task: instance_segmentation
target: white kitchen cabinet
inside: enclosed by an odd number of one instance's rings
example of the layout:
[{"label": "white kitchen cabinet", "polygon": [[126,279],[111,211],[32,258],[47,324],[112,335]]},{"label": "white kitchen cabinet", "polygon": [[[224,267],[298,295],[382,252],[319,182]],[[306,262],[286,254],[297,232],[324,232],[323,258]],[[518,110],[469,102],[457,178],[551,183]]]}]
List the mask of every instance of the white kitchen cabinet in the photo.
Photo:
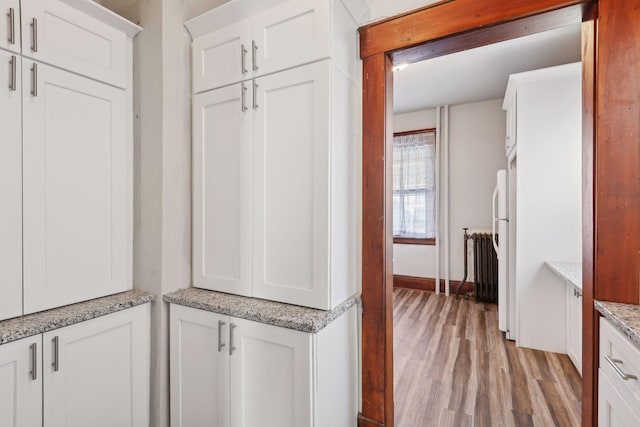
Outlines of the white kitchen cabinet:
[{"label": "white kitchen cabinet", "polygon": [[230,427],[229,358],[228,334],[230,317],[214,313],[171,304],[170,321],[170,356],[171,396],[171,425],[175,427],[198,427],[206,425],[212,427]]},{"label": "white kitchen cabinet", "polygon": [[511,161],[516,154],[517,136],[517,117],[516,113],[517,109],[516,96],[515,90],[511,92],[507,92],[503,107],[506,111],[506,125],[505,148],[507,158]]},{"label": "white kitchen cabinet", "polygon": [[607,427],[625,426],[630,427],[640,425],[640,385],[637,380],[640,376],[640,350],[633,344],[610,322],[606,318],[600,317],[600,326],[598,408],[598,426]]},{"label": "white kitchen cabinet", "polygon": [[24,275],[24,312],[30,313],[123,291],[131,288],[132,236],[131,232],[132,192],[130,181],[132,155],[128,135],[127,93],[119,89],[33,61],[23,60],[23,173]]},{"label": "white kitchen cabinet", "polygon": [[[260,0],[241,0],[225,4],[185,23],[193,38],[193,91],[197,93],[306,64],[327,58],[334,58],[337,66],[352,79],[359,80],[359,69],[357,62],[356,14],[361,13],[363,1],[357,0]],[[212,33],[211,28],[218,29]]]},{"label": "white kitchen cabinet", "polygon": [[44,394],[44,426],[49,427],[143,427],[149,425],[150,304],[139,306],[56,330],[43,334],[44,352],[43,358]]},{"label": "white kitchen cabinet", "polygon": [[27,338],[0,346],[0,426],[7,427],[31,427],[42,426],[42,387],[43,383],[41,370],[42,364],[42,336],[38,335],[33,337]]},{"label": "white kitchen cabinet", "polygon": [[50,64],[123,88],[129,87],[129,74],[131,69],[129,39],[137,31],[133,24],[113,26],[121,23],[123,19],[116,19],[103,9],[81,4],[90,2],[75,0],[49,0],[45,1],[22,1],[22,27],[23,55]]},{"label": "white kitchen cabinet", "polygon": [[20,0],[0,0],[0,15],[5,19],[0,19],[0,48],[9,50],[16,53],[20,53],[21,49],[21,36],[20,13]]},{"label": "white kitchen cabinet", "polygon": [[0,320],[18,316],[22,314],[22,137],[21,114],[22,83],[21,72],[21,57],[16,54],[0,50],[0,100],[0,115],[3,119],[0,142],[0,197],[3,203],[0,212],[0,282],[2,290],[0,296]]},{"label": "white kitchen cabinet", "polygon": [[194,96],[193,105],[194,116],[193,139],[193,191],[194,243],[193,278],[195,283],[204,288],[243,295],[251,295],[252,265],[251,196],[251,170],[252,96],[252,91],[243,83],[234,85]]},{"label": "white kitchen cabinet", "polygon": [[255,322],[231,316],[225,316],[172,304],[170,317],[171,329],[171,397],[172,427],[194,427],[206,424],[215,427],[250,427],[258,425],[268,427],[352,427],[357,421],[357,332],[356,307],[352,308],[319,332],[313,334]]},{"label": "white kitchen cabinet", "polygon": [[571,283],[567,281],[566,286],[567,295],[566,296],[567,302],[566,306],[567,318],[567,354],[580,374],[582,374],[582,291]]}]

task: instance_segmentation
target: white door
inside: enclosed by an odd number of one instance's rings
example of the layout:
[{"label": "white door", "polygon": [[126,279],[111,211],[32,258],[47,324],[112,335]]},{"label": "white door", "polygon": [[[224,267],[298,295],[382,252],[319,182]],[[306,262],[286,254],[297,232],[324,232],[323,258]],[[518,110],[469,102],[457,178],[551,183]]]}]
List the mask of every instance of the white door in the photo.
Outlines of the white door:
[{"label": "white door", "polygon": [[243,21],[194,39],[192,46],[193,58],[193,92],[196,93],[227,85],[251,78],[252,74],[251,57],[252,52],[251,25],[249,21]]},{"label": "white door", "polygon": [[329,213],[330,77],[331,66],[329,60],[255,79],[257,98],[255,102],[253,137],[253,199],[254,265],[253,296],[261,298],[329,310]]},{"label": "white door", "polygon": [[311,427],[313,418],[312,407],[312,371],[311,334],[236,318],[230,318],[231,335],[229,344],[233,352],[230,358],[231,427]]},{"label": "white door", "polygon": [[2,119],[0,143],[0,198],[3,204],[0,213],[0,320],[18,316],[22,314],[22,150],[21,101],[22,95],[21,80],[21,56],[0,50],[0,115]]},{"label": "white door", "polygon": [[21,19],[22,17],[23,55],[50,64],[115,85],[122,88],[127,87],[128,51],[128,43],[126,34],[82,12],[60,0],[32,1],[22,1]]},{"label": "white door", "polygon": [[598,384],[598,427],[636,427],[640,425],[640,415],[638,412],[638,407],[636,402],[631,403],[624,400],[601,369],[599,369]]},{"label": "white door", "polygon": [[0,427],[42,427],[42,335],[35,336],[0,346]]},{"label": "white door", "polygon": [[577,370],[582,373],[582,316],[582,293],[570,283],[566,283],[567,295],[567,353]]},{"label": "white door", "polygon": [[48,66],[24,59],[23,66],[23,100],[24,298],[25,314],[131,289],[132,225],[132,193],[128,184],[132,171],[131,151],[128,145],[126,94],[122,90]]},{"label": "white door", "polygon": [[171,427],[230,427],[229,406],[229,318],[215,313],[171,304],[170,318],[171,326],[170,332],[171,394]]},{"label": "white door", "polygon": [[20,54],[21,46],[20,6],[20,0],[0,0],[0,15],[3,19],[0,19],[0,48],[7,49]]},{"label": "white door", "polygon": [[272,8],[254,17],[252,23],[252,34],[254,42],[252,49],[252,64],[254,77],[261,76],[321,59],[330,57],[331,47],[331,29],[330,8],[331,2],[319,0],[303,0],[301,1],[290,1],[277,7]]},{"label": "white door", "polygon": [[245,83],[241,83],[194,96],[193,165],[194,245],[193,280],[196,287],[244,295],[251,295],[251,273],[252,269],[251,206],[251,108],[252,92]]},{"label": "white door", "polygon": [[43,357],[44,383],[44,425],[48,427],[149,427],[150,311],[150,305],[146,304],[43,334],[44,353]]}]

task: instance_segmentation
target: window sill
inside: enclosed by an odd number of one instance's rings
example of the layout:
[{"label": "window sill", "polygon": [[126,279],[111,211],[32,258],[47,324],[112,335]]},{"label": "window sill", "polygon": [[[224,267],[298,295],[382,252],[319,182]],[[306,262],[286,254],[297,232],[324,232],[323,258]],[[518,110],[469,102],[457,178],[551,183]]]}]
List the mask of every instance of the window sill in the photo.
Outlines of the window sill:
[{"label": "window sill", "polygon": [[407,244],[424,245],[428,245],[435,246],[436,244],[435,238],[415,238],[397,237],[393,237],[393,244]]}]

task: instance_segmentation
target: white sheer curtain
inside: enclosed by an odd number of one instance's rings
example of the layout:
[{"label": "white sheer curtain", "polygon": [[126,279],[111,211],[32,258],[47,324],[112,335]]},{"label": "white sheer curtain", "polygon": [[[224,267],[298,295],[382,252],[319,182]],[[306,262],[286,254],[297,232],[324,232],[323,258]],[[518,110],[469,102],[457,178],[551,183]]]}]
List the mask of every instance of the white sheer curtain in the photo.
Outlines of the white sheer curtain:
[{"label": "white sheer curtain", "polygon": [[435,130],[429,130],[424,132],[405,135],[394,136],[393,147],[393,233],[395,237],[416,238],[435,238],[435,163],[436,159],[435,140]]}]

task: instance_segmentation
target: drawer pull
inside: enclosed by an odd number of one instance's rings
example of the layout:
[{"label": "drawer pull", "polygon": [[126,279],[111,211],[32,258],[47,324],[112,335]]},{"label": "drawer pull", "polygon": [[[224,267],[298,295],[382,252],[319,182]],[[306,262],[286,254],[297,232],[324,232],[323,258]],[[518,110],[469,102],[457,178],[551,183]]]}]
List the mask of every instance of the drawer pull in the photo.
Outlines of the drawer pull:
[{"label": "drawer pull", "polygon": [[225,322],[223,321],[219,321],[218,324],[218,351],[221,352],[223,347],[226,345],[223,341],[222,343],[222,329],[225,324]]},{"label": "drawer pull", "polygon": [[229,351],[229,355],[232,356],[234,351],[236,348],[234,344],[234,330],[236,327],[237,326],[233,323],[231,323],[230,326],[230,337],[229,341],[230,341]]},{"label": "drawer pull", "polygon": [[30,345],[31,357],[31,378],[33,381],[37,380],[37,343],[33,343]]},{"label": "drawer pull", "polygon": [[54,373],[59,371],[59,338],[60,337],[56,336],[52,339],[53,347],[53,360],[52,364]]},{"label": "drawer pull", "polygon": [[8,40],[10,44],[15,45],[16,42],[15,37],[15,12],[13,8],[9,8],[9,11],[7,15],[9,19],[9,35]]},{"label": "drawer pull", "polygon": [[32,35],[32,44],[31,49],[34,53],[39,51],[38,50],[38,22],[37,18],[33,18],[31,23]]},{"label": "drawer pull", "polygon": [[605,355],[605,359],[612,367],[621,378],[626,381],[627,380],[632,379],[637,380],[637,376],[632,374],[628,374],[623,372],[618,365],[619,364],[623,364],[623,361],[618,359],[613,359],[611,358],[607,355]]}]

